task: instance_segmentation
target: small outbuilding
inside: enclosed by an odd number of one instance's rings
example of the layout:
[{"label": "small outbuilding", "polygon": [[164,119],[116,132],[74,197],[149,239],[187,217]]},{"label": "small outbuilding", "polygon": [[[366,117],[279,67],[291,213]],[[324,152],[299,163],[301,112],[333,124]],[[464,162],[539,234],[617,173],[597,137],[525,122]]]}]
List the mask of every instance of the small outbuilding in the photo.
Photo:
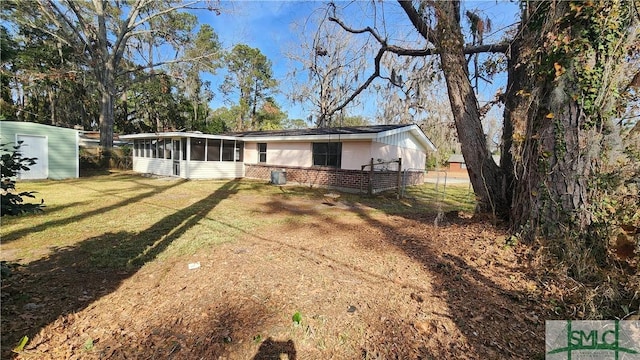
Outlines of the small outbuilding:
[{"label": "small outbuilding", "polygon": [[75,178],[79,177],[79,134],[78,130],[53,126],[30,122],[0,121],[0,143],[12,146],[21,142],[20,151],[24,157],[37,158],[36,163],[30,167],[29,171],[19,173],[19,179],[56,179]]},{"label": "small outbuilding", "polygon": [[120,139],[133,141],[133,171],[192,179],[223,179],[243,177],[272,180],[275,172],[279,183],[292,182],[301,184],[345,188],[375,188],[380,190],[395,186],[400,179],[405,184],[420,184],[424,178],[426,152],[437,150],[417,125],[407,124],[290,130],[255,131],[216,135],[188,132],[175,132],[123,135]]}]

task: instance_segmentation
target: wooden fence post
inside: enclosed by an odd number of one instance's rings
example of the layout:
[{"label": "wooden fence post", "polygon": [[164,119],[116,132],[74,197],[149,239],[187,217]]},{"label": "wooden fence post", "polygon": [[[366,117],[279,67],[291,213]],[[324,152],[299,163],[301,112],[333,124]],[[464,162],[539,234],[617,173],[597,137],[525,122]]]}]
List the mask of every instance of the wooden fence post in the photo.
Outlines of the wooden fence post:
[{"label": "wooden fence post", "polygon": [[398,158],[398,163],[397,182],[397,194],[398,200],[401,196],[401,189],[402,183],[401,183],[402,163],[402,158]]},{"label": "wooden fence post", "polygon": [[373,174],[374,160],[375,159],[371,158],[370,165],[369,179],[368,190],[368,195],[372,195],[373,193]]}]

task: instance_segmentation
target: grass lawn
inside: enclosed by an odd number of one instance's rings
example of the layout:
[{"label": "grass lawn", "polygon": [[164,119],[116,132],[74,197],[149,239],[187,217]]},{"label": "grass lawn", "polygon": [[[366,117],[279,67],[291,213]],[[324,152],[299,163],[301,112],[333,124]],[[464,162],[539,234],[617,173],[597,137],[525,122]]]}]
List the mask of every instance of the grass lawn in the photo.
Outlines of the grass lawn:
[{"label": "grass lawn", "polygon": [[[523,331],[540,333],[543,322],[532,320],[538,309],[526,298],[537,291],[526,270],[519,268],[513,250],[504,248],[504,233],[490,224],[470,219],[474,198],[467,185],[446,187],[446,193],[436,191],[434,183],[408,189],[403,200],[390,193],[371,197],[342,193],[336,198],[326,189],[290,186],[279,187],[252,180],[214,181],[191,181],[149,178],[127,172],[62,181],[20,182],[17,190],[34,190],[45,200],[46,210],[38,215],[2,218],[0,260],[8,262],[11,275],[2,280],[2,358],[179,358],[270,358],[282,354],[303,359],[418,357],[527,358],[542,352],[541,343],[525,344],[506,337],[510,319],[521,319]],[[25,334],[31,339],[22,352],[11,354],[12,349]]]}]

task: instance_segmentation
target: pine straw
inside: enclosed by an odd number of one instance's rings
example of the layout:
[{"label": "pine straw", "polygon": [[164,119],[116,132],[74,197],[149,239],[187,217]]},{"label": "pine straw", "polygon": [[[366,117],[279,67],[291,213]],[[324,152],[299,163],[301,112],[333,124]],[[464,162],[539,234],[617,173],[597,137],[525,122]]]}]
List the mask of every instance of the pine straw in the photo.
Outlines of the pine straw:
[{"label": "pine straw", "polygon": [[[93,246],[74,245],[14,269],[14,275],[3,283],[3,333],[4,356],[23,334],[33,338],[16,359],[161,359],[261,359],[283,354],[300,359],[383,359],[470,358],[475,359],[542,358],[544,353],[544,322],[548,308],[541,299],[542,291],[534,280],[536,270],[523,261],[524,246],[504,248],[506,232],[488,223],[471,219],[465,214],[449,213],[444,225],[434,226],[435,215],[424,202],[410,201],[412,212],[390,213],[372,207],[376,202],[347,196],[329,203],[320,194],[268,189],[264,191],[230,191],[201,217],[199,208],[175,220],[170,231],[157,224],[146,230],[105,233]],[[127,255],[127,241],[140,241],[154,233],[166,234],[150,247],[168,240],[163,252],[139,257],[140,263],[129,264],[96,262],[96,244],[112,244],[113,250]],[[224,236],[214,242],[201,242],[216,234]],[[296,311],[303,316],[299,324],[291,320]],[[253,223],[244,227],[237,219],[252,219]],[[201,267],[189,271],[188,264],[198,262]],[[180,195],[167,189],[164,198]],[[194,241],[202,243],[197,249],[188,246]],[[99,254],[109,256],[102,246]],[[26,301],[38,307],[24,307]],[[400,201],[386,198],[385,203]],[[21,293],[27,300],[17,300]]]}]

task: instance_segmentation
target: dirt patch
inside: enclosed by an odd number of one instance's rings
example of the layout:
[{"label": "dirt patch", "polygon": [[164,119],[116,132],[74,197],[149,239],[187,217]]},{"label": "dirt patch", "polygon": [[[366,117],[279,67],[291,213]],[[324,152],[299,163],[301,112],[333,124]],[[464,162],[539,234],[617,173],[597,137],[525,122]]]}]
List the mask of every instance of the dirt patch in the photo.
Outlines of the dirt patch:
[{"label": "dirt patch", "polygon": [[[274,195],[251,197],[240,193],[230,196],[236,205],[258,217],[265,216],[278,220],[245,232],[237,239],[203,248],[192,255],[160,258],[137,267],[119,269],[97,267],[88,260],[92,254],[63,248],[47,259],[11,268],[12,275],[2,280],[2,358],[33,359],[201,359],[270,359],[284,357],[302,359],[409,359],[454,358],[491,359],[544,357],[544,311],[538,304],[537,289],[530,269],[518,259],[519,248],[504,248],[504,233],[490,224],[449,214],[442,226],[434,226],[434,215],[390,215],[365,205],[324,198],[312,199]],[[11,354],[11,349],[24,334],[32,338],[20,354]],[[114,233],[98,240],[107,243],[116,243],[122,234]]]}]

